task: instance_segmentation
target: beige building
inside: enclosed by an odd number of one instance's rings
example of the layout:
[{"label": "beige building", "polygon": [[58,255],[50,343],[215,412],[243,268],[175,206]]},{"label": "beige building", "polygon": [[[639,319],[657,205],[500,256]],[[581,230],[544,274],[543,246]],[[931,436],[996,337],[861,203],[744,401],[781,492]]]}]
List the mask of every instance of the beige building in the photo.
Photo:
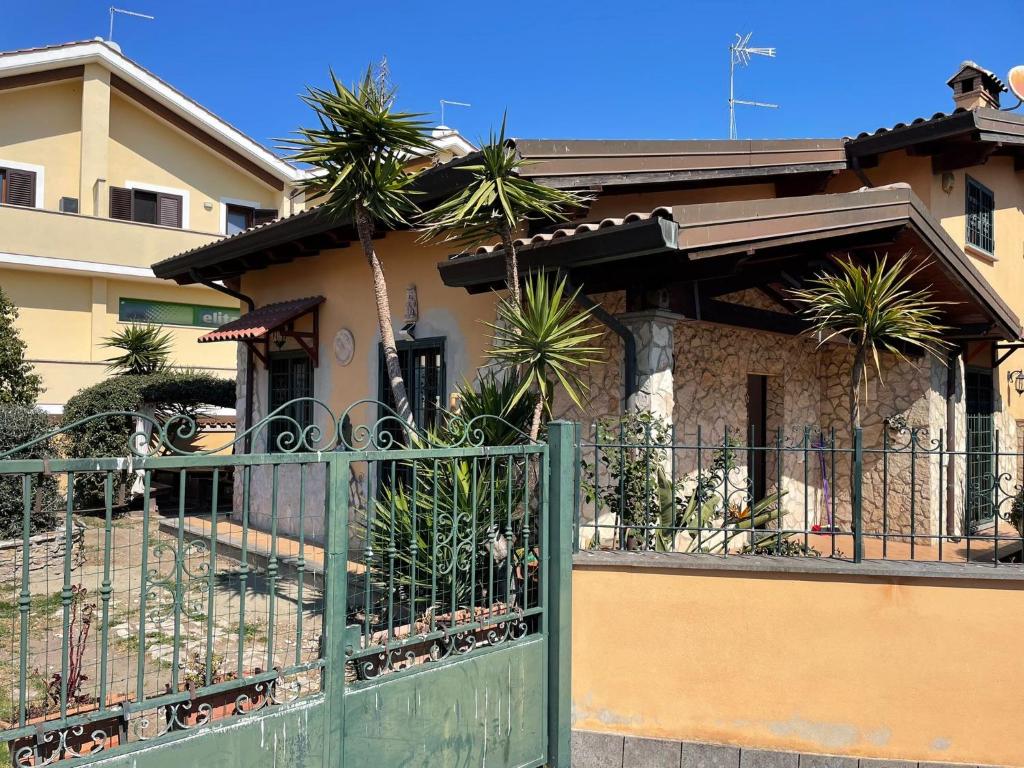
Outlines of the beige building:
[{"label": "beige building", "polygon": [[42,376],[45,389],[40,405],[56,413],[72,394],[106,376],[102,340],[124,324],[138,321],[164,324],[174,338],[174,363],[233,377],[236,357],[228,347],[196,345],[199,335],[239,314],[239,301],[201,284],[178,288],[154,277],[150,264],[168,255],[207,244],[218,238],[301,209],[303,198],[294,191],[301,172],[121,53],[117,45],[98,40],[0,53],[0,285],[20,310],[20,330],[28,345],[28,359]]}]

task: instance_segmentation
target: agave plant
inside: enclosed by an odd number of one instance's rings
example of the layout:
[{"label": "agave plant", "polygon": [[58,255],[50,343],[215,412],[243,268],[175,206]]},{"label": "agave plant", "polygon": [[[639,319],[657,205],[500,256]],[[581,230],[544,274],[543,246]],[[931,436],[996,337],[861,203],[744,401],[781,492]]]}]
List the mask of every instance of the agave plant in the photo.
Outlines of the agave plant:
[{"label": "agave plant", "polygon": [[526,163],[506,136],[506,115],[503,116],[500,130],[496,136],[492,128],[488,142],[480,148],[480,162],[456,167],[458,171],[469,173],[473,177],[454,196],[424,214],[420,220],[425,226],[424,239],[438,238],[471,247],[496,236],[501,239],[506,265],[506,283],[512,302],[517,305],[521,304],[521,296],[517,254],[513,234],[522,222],[529,219],[566,220],[573,210],[580,210],[588,200],[574,192],[552,188],[523,178],[518,173]]},{"label": "agave plant", "polygon": [[884,256],[868,265],[858,265],[850,257],[835,260],[838,272],[822,272],[810,281],[806,288],[790,291],[791,297],[802,306],[802,313],[810,322],[808,332],[819,335],[819,346],[839,337],[845,337],[854,346],[854,357],[850,372],[850,420],[851,434],[860,427],[860,393],[867,380],[869,359],[882,381],[881,352],[888,352],[906,361],[905,348],[914,346],[937,358],[947,344],[940,335],[948,329],[939,322],[942,302],[934,301],[930,289],[912,289],[910,283],[926,265],[908,268],[910,254],[906,254],[890,266]]},{"label": "agave plant", "polygon": [[172,339],[170,334],[161,330],[159,326],[148,324],[141,325],[133,324],[121,329],[103,340],[102,346],[122,352],[106,360],[108,370],[116,372],[120,375],[146,375],[160,372],[168,366],[172,350]]},{"label": "agave plant", "polygon": [[494,332],[489,357],[503,365],[521,372],[521,381],[511,404],[517,403],[532,390],[537,396],[529,432],[531,440],[536,440],[539,434],[542,412],[550,409],[553,396],[552,375],[577,407],[583,408],[582,396],[588,388],[577,372],[587,366],[601,362],[600,349],[588,345],[602,334],[588,323],[591,313],[589,309],[580,310],[573,304],[579,290],[570,296],[565,295],[565,280],[561,279],[553,285],[550,277],[538,272],[527,279],[525,301],[520,305],[510,298],[503,298],[497,306],[498,323],[487,323]]},{"label": "agave plant", "polygon": [[332,87],[328,89],[309,87],[303,101],[312,108],[319,123],[318,127],[300,129],[298,138],[284,140],[284,148],[292,151],[291,159],[313,166],[315,172],[305,177],[301,187],[322,205],[329,215],[354,222],[372,277],[378,323],[388,378],[399,416],[411,425],[413,417],[399,360],[391,320],[389,298],[383,265],[373,243],[374,230],[378,223],[391,228],[404,226],[418,213],[411,184],[415,174],[407,170],[408,159],[432,149],[427,134],[427,125],[418,113],[400,112],[395,109],[395,90],[384,75],[370,67],[357,85],[347,88],[331,71]]}]

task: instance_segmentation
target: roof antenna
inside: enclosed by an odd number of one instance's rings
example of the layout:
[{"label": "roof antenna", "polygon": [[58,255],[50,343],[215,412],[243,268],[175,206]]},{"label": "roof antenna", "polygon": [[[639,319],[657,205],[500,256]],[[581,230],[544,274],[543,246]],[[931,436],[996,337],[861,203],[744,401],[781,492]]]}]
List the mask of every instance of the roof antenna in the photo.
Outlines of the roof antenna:
[{"label": "roof antenna", "polygon": [[737,99],[734,95],[734,80],[736,64],[745,67],[749,64],[751,54],[772,58],[776,57],[776,49],[772,47],[749,47],[752,31],[744,36],[737,34],[735,42],[729,46],[730,54],[729,112],[730,116],[729,139],[738,139],[735,112],[735,108],[737,104],[749,106],[777,109],[779,104]]},{"label": "roof antenna", "polygon": [[472,106],[471,104],[462,102],[443,99],[439,99],[440,107],[440,117],[441,119],[439,128],[448,128],[445,122],[445,106],[448,105],[468,108]]},{"label": "roof antenna", "polygon": [[150,20],[155,20],[154,16],[110,6],[109,10],[110,20],[109,27],[108,42],[113,42],[114,19],[116,14],[120,14]]}]

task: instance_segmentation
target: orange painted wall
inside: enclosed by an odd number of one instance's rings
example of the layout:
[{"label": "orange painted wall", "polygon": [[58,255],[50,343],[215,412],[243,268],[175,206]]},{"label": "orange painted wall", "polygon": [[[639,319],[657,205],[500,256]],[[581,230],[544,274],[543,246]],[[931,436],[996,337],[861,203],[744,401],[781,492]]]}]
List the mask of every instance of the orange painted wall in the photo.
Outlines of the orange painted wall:
[{"label": "orange painted wall", "polygon": [[954,763],[1024,765],[1024,730],[1020,728],[1021,692],[1024,688],[1024,582],[959,579],[916,579],[656,569],[577,567],[573,574],[573,727],[578,729],[785,750]]}]

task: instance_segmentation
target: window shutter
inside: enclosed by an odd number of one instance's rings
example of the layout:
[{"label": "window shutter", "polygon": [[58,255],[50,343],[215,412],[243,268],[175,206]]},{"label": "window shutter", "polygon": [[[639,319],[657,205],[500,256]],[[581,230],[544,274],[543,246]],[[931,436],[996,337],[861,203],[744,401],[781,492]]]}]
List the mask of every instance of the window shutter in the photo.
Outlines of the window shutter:
[{"label": "window shutter", "polygon": [[113,219],[132,220],[132,192],[130,189],[117,187],[110,187],[110,202],[109,217]]},{"label": "window shutter", "polygon": [[6,204],[30,207],[35,207],[36,183],[36,172],[13,169],[5,170],[6,178]]},{"label": "window shutter", "polygon": [[158,196],[158,223],[163,226],[182,228],[182,196],[160,193]]},{"label": "window shutter", "polygon": [[272,222],[278,218],[278,209],[256,209],[253,214],[253,226],[258,226]]}]

